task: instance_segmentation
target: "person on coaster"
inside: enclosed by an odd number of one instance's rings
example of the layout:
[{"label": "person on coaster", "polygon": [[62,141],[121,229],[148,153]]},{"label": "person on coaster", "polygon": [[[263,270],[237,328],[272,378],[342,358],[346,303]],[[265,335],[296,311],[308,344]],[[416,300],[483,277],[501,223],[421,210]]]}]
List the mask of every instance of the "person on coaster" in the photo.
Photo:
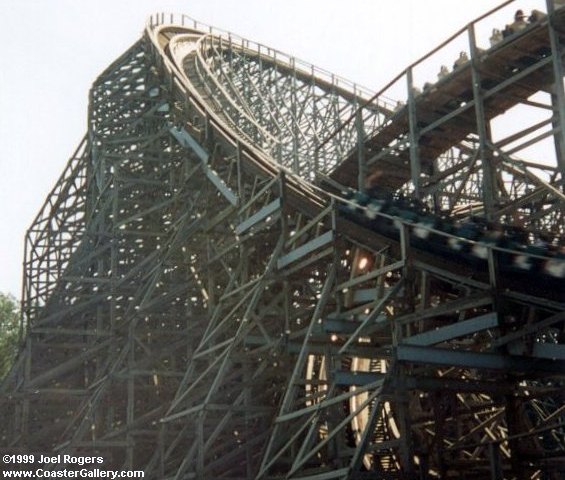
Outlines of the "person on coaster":
[{"label": "person on coaster", "polygon": [[526,28],[528,25],[525,14],[522,12],[524,11],[520,9],[516,11],[514,17],[514,21],[511,25],[506,25],[506,27],[502,33],[504,38],[505,38]]},{"label": "person on coaster", "polygon": [[450,72],[449,71],[448,67],[446,65],[442,65],[440,68],[440,70],[437,76],[438,78],[438,80],[440,80],[448,76]]},{"label": "person on coaster", "polygon": [[502,32],[498,29],[494,28],[492,32],[492,34],[489,40],[490,42],[490,47],[494,46],[499,43],[503,40],[503,36]]},{"label": "person on coaster", "polygon": [[466,52],[465,51],[461,51],[458,58],[455,61],[453,66],[453,70],[455,70],[461,67],[466,64],[469,60],[469,58]]}]

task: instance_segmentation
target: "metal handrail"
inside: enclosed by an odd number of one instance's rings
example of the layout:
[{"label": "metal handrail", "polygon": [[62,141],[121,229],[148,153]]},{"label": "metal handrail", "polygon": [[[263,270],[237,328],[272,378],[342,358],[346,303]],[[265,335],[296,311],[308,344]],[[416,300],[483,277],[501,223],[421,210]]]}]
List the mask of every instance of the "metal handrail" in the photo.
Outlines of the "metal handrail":
[{"label": "metal handrail", "polygon": [[[225,38],[241,48],[259,55],[264,55],[270,57],[280,65],[283,65],[290,69],[294,69],[306,76],[311,76],[328,83],[335,87],[348,91],[363,100],[373,98],[374,94],[372,90],[319,67],[261,43],[250,40],[228,31],[202,23],[184,14],[166,13],[158,13],[150,16],[147,25],[151,28],[166,24],[178,25],[220,37]],[[384,108],[393,108],[395,100],[384,97],[380,106]]]},{"label": "metal handrail", "polygon": [[398,74],[382,88],[364,103],[358,107],[345,122],[327,137],[322,142],[315,150],[319,150],[323,147],[350,123],[354,121],[360,111],[364,109],[372,103],[378,100],[383,94],[387,90],[411,70],[422,63],[462,34],[480,21],[514,2],[516,0],[508,0],[503,3],[478,17],[461,28],[433,49],[412,63]]},{"label": "metal handrail", "polygon": [[[273,62],[277,68],[286,69],[297,76],[307,75],[307,78],[301,77],[301,81],[312,81],[322,89],[330,91],[334,94],[344,96],[350,100],[345,110],[340,112],[340,117],[348,115],[349,111],[355,109],[361,99],[359,87],[349,81],[349,90],[344,87],[341,77],[327,75],[334,83],[328,83],[326,79],[315,76],[319,74],[323,76],[325,71],[275,50],[231,34],[220,35],[223,31],[215,30],[185,16],[180,16],[180,20],[173,15],[165,17],[162,13],[149,18],[146,29],[154,35],[166,28],[178,28],[179,37],[183,37],[183,28],[190,35],[201,33],[202,39],[197,42],[196,53],[199,63],[205,70],[209,70],[206,62],[202,60],[208,48],[218,46],[239,52],[245,55],[258,56],[261,61]],[[384,111],[391,112],[392,106],[388,102],[380,101],[378,105],[372,105],[367,118],[363,120],[367,129],[372,130],[381,125]],[[261,133],[267,141],[270,150],[277,149],[280,141],[247,115],[242,113],[243,117],[254,123],[256,130]],[[338,147],[334,147],[325,157],[325,164],[335,167],[345,152]],[[228,101],[227,105],[233,105],[233,101],[214,77],[210,74],[212,83],[208,86],[216,85],[218,91]],[[345,147],[346,151],[357,142],[353,131]],[[311,149],[311,153],[308,158],[314,157],[315,146],[319,141],[318,136]],[[248,129],[243,128],[242,133],[246,138],[249,133]],[[318,170],[318,163],[314,162],[313,172]],[[216,95],[209,92],[213,98],[217,100]],[[300,69],[300,64],[308,66]],[[274,158],[283,159],[274,154]],[[182,69],[177,64],[176,69]]]}]

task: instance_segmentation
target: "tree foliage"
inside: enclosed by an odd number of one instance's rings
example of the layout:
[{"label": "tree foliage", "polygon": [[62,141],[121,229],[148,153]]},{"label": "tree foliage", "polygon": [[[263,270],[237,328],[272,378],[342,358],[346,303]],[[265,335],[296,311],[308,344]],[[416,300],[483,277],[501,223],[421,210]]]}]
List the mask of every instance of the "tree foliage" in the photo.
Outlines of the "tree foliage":
[{"label": "tree foliage", "polygon": [[18,346],[20,327],[19,329],[20,318],[20,314],[18,301],[11,294],[5,294],[0,292],[0,380],[8,373],[16,354]]}]

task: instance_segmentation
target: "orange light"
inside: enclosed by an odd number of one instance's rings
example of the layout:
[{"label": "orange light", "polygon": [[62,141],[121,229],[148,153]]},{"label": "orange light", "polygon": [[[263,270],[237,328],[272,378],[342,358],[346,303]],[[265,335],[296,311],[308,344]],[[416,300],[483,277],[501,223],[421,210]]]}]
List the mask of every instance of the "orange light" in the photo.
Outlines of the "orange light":
[{"label": "orange light", "polygon": [[358,263],[358,267],[361,271],[362,270],[368,266],[369,261],[367,257],[362,257],[359,261]]}]

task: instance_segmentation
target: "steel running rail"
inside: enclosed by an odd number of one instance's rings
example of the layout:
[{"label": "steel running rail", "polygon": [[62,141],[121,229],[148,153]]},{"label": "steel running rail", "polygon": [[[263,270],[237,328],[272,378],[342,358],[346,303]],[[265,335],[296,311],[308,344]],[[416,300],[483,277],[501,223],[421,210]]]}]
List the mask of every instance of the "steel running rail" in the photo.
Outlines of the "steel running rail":
[{"label": "steel running rail", "polygon": [[[214,34],[227,35],[231,42],[236,39],[232,46],[250,49],[249,44],[256,47],[251,50],[258,54],[272,54],[276,59],[276,54],[282,55],[288,59],[287,65],[292,67],[296,64],[310,67],[312,73],[330,76],[331,84],[337,87],[345,85],[352,87],[354,92],[360,88],[356,83],[349,81],[288,55],[255,42],[243,38],[226,31],[212,27],[197,21],[185,15],[180,15],[182,26],[191,25],[191,27],[203,31],[207,29],[210,33],[202,37],[201,41],[205,39],[210,41]],[[466,30],[468,26],[476,23],[514,2],[516,0],[510,0],[478,17],[467,25],[459,30],[438,46],[405,69],[382,89],[367,100],[364,105],[368,107],[372,102],[380,100],[380,92],[385,90],[399,79],[411,68],[421,63]],[[277,167],[282,169],[288,177],[292,178],[299,184],[308,191],[316,191],[321,197],[325,196],[342,204],[353,206],[365,210],[367,208],[355,204],[343,197],[327,191],[301,177],[272,158],[267,157],[267,161],[274,163]],[[541,260],[548,260],[552,258],[530,253],[518,251],[468,239],[426,226],[418,226],[424,229],[447,239],[451,238],[470,245],[480,244],[490,250],[525,256]],[[149,19],[148,24],[151,30],[157,26],[169,26],[171,25],[162,23],[166,16],[163,12]],[[398,217],[393,217],[384,213],[379,212],[375,214],[380,218],[397,221],[409,229],[415,227],[412,223]],[[358,109],[333,135],[345,127],[346,123],[351,121],[363,108],[363,104]],[[387,98],[384,103],[388,109],[390,105]],[[176,17],[173,13],[169,17],[173,22]],[[564,195],[560,192],[553,188],[560,196]],[[154,22],[155,18],[160,19],[161,22]],[[229,125],[224,125],[225,129],[230,129]],[[322,147],[327,140],[317,147]],[[227,92],[226,98],[231,101]],[[254,149],[256,145],[249,145]],[[365,93],[370,91],[363,89]],[[256,128],[262,128],[258,124]]]},{"label": "steel running rail", "polygon": [[[237,132],[216,112],[207,112],[219,127],[224,138],[232,143],[239,142],[245,144],[251,161],[275,178],[280,172],[284,173],[294,193],[312,203],[319,212],[324,204],[333,201],[365,210],[366,208],[355,204],[341,196],[327,191],[304,178],[278,162],[270,155],[251,141],[248,135],[241,136],[241,131]],[[148,21],[146,29],[155,46],[159,49],[167,69],[190,95],[191,98],[198,98],[201,108],[206,109],[206,102],[186,76],[176,57],[169,58],[165,49],[159,46],[158,36],[162,29],[169,27],[180,26],[163,23],[165,18],[164,14],[159,14]],[[453,239],[470,246],[479,245],[491,252],[496,251],[545,261],[553,258],[527,252],[514,250],[479,241],[472,240],[427,226],[418,225],[399,217],[394,217],[378,211],[377,216],[384,219],[393,220],[409,233],[415,228],[421,228],[446,239]],[[202,29],[207,28],[210,32],[201,31],[202,36],[197,45],[201,45],[203,39],[210,41],[217,30],[200,23],[184,15],[180,15],[182,27],[192,29]],[[239,45],[242,49],[250,49],[249,45],[255,45],[254,53],[269,51],[273,55],[275,50],[238,37]],[[466,26],[448,40],[413,64],[414,65],[422,62],[454,37],[466,30]],[[515,0],[511,0],[479,17],[470,24],[475,23]],[[286,56],[289,60],[288,65],[293,65],[296,61],[292,57]],[[227,100],[232,102],[227,92],[223,92]],[[377,99],[378,95],[368,100],[369,103]],[[353,82],[348,82],[349,86],[355,86]],[[312,65],[312,72],[318,72]],[[260,125],[256,124],[256,128],[261,129]],[[340,80],[343,86],[346,81]],[[170,15],[172,21],[176,17]],[[334,84],[338,84],[337,76]],[[227,34],[220,30],[220,34]],[[245,115],[249,121],[253,120]],[[489,270],[493,266],[489,264]]]}]

